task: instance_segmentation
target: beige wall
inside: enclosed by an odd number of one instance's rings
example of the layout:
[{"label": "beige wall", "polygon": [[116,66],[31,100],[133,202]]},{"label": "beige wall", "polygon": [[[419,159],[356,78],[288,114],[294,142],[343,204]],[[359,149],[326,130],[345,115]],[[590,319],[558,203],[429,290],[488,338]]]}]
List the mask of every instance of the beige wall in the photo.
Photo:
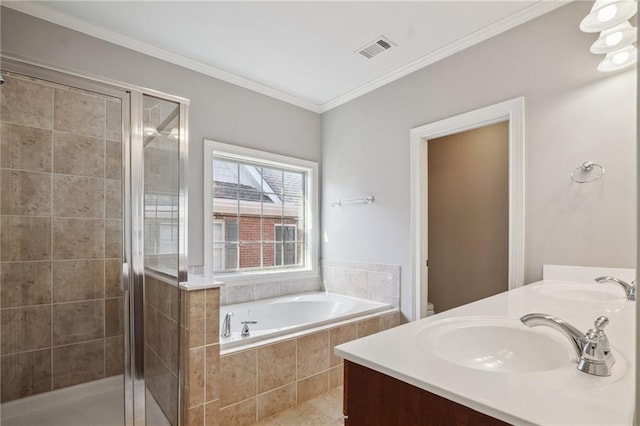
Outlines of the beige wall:
[{"label": "beige wall", "polygon": [[429,300],[434,306],[437,313],[508,290],[509,196],[509,143],[508,122],[504,122],[435,139],[428,140],[428,288]]},{"label": "beige wall", "polygon": [[[520,96],[525,96],[525,269],[525,282],[540,280],[544,263],[598,266],[635,267],[636,161],[636,68],[616,73],[604,74],[595,70],[601,57],[588,52],[597,35],[579,32],[579,24],[591,6],[591,2],[573,2],[552,12],[434,64],[323,114],[323,151],[322,258],[401,265],[401,309],[407,314],[411,313],[409,129]],[[604,179],[592,185],[572,184],[569,173],[587,159],[602,164],[607,173]],[[326,201],[375,194],[375,205],[346,209],[331,209]]]}]

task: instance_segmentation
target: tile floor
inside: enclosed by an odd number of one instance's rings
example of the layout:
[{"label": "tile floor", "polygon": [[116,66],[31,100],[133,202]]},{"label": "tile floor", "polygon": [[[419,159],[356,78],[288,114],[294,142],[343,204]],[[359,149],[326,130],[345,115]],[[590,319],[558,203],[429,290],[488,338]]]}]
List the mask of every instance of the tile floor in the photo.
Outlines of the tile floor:
[{"label": "tile floor", "polygon": [[297,406],[260,421],[257,425],[262,426],[344,426],[342,410],[343,398],[343,387],[341,386],[331,390],[324,394],[303,403]]}]

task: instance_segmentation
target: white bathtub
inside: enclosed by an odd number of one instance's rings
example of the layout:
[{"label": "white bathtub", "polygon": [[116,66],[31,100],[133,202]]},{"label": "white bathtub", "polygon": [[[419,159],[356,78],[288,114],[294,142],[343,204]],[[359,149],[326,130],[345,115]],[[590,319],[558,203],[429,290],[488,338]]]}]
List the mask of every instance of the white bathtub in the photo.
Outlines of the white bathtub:
[{"label": "white bathtub", "polygon": [[[331,293],[318,292],[274,298],[223,306],[220,309],[220,331],[223,332],[224,318],[228,312],[233,312],[231,319],[231,337],[220,337],[221,351],[235,347],[294,333],[391,309],[391,305],[373,301]],[[259,323],[250,325],[250,336],[246,337],[241,336],[242,321],[255,321]]]}]

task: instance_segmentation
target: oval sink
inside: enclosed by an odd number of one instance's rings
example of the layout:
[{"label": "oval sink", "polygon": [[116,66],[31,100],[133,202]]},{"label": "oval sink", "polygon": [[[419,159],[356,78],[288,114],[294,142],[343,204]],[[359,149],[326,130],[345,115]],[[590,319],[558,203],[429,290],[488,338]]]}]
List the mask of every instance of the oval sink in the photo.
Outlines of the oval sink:
[{"label": "oval sink", "polygon": [[541,294],[548,296],[565,299],[570,299],[578,301],[601,302],[626,302],[626,296],[624,290],[619,286],[615,284],[579,283],[555,283],[551,284],[542,284],[535,289]]},{"label": "oval sink", "polygon": [[469,368],[500,373],[524,373],[545,371],[563,367],[572,367],[575,363],[569,342],[559,335],[560,339],[537,330],[529,329],[516,320],[504,319],[489,319],[484,318],[459,318],[441,321],[428,326],[417,333],[416,340],[418,345],[422,350],[432,354],[448,362]]}]

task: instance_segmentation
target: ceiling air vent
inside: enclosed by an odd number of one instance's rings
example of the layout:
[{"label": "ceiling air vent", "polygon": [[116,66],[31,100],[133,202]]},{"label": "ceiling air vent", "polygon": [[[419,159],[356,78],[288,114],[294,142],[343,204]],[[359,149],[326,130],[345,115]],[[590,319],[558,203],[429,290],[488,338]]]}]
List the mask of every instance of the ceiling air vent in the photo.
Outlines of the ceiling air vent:
[{"label": "ceiling air vent", "polygon": [[395,44],[390,41],[383,36],[380,37],[364,46],[363,48],[357,50],[357,52],[368,59],[372,58],[378,54],[395,46]]}]

